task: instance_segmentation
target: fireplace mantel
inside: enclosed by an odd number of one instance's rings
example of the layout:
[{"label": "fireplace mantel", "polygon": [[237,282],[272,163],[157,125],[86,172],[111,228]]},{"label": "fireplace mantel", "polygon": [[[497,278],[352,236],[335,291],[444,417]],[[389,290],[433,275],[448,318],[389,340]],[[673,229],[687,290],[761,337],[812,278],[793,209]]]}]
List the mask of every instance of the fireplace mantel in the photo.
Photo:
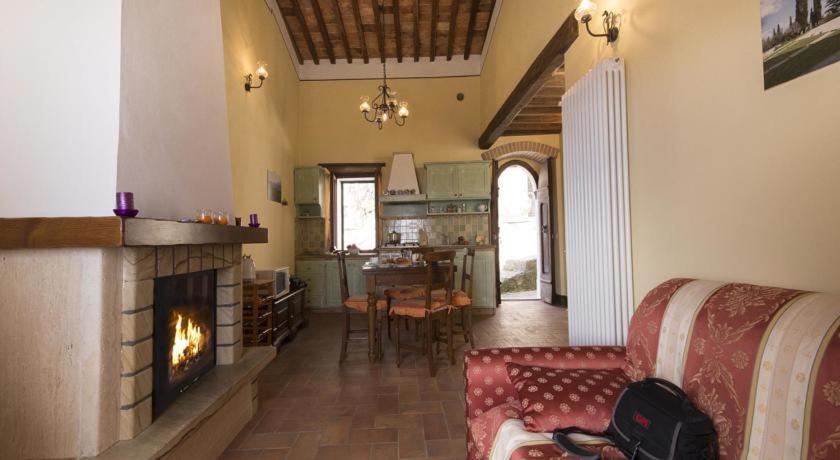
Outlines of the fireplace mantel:
[{"label": "fireplace mantel", "polygon": [[33,217],[31,218],[0,218],[0,249],[84,248],[110,248],[128,246],[162,246],[208,244],[247,244],[268,242],[268,230],[264,228],[256,228],[179,222],[175,221],[141,218],[97,217]]}]

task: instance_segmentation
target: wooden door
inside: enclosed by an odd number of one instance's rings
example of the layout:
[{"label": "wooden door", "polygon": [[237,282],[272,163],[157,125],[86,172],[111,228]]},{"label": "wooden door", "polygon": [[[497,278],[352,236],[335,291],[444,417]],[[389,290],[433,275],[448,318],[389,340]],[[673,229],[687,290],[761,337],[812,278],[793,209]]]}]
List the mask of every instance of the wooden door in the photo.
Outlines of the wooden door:
[{"label": "wooden door", "polygon": [[455,192],[458,197],[479,198],[489,197],[490,193],[491,179],[491,172],[488,164],[483,162],[481,163],[470,163],[460,164],[456,166],[456,188]]},{"label": "wooden door", "polygon": [[453,165],[449,164],[431,164],[426,166],[427,179],[427,195],[429,199],[451,198],[456,196],[455,183],[455,169]]},{"label": "wooden door", "polygon": [[541,166],[538,180],[537,201],[539,221],[540,258],[539,277],[540,299],[547,303],[553,303],[554,296],[553,277],[554,251],[553,247],[554,233],[553,215],[551,191],[553,190],[553,160],[548,160]]}]

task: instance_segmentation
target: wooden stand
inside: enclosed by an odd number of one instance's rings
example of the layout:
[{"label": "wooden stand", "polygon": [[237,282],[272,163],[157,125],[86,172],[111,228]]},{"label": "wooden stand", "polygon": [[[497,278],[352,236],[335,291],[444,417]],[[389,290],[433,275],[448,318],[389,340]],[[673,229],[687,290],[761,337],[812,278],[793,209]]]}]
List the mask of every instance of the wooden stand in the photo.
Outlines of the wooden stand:
[{"label": "wooden stand", "polygon": [[272,345],[279,348],[282,343],[288,339],[293,339],[299,329],[306,326],[308,322],[305,306],[305,289],[299,289],[284,295],[270,295],[271,280],[244,280],[243,285],[243,340],[246,347],[265,345]]}]

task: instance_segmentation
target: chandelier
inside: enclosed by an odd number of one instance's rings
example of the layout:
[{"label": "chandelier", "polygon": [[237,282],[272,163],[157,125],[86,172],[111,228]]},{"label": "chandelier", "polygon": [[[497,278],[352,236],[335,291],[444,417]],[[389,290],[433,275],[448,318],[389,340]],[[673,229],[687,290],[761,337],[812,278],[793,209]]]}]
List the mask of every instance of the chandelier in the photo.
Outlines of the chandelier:
[{"label": "chandelier", "polygon": [[[398,126],[404,126],[409,113],[407,101],[398,101],[396,97],[397,92],[387,85],[387,72],[385,63],[383,60],[383,82],[378,88],[378,95],[371,101],[369,97],[365,96],[361,98],[362,102],[359,107],[366,121],[377,124],[378,128],[381,130],[384,124],[390,119]],[[383,36],[385,32],[384,27],[385,22],[384,15],[384,8],[380,2],[379,7],[382,20],[380,21],[383,26]]]}]

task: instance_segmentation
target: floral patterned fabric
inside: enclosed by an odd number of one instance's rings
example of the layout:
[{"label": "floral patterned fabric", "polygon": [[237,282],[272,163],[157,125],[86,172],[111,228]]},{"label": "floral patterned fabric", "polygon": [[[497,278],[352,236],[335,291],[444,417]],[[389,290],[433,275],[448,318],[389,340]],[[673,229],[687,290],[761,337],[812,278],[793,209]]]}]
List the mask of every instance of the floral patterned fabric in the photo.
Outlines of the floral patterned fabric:
[{"label": "floral patterned fabric", "polygon": [[[367,312],[368,307],[368,303],[367,296],[351,296],[344,301],[344,306],[350,309],[362,312]],[[377,299],[376,304],[377,310],[384,310],[388,308],[387,300],[383,299]]]},{"label": "floral patterned fabric", "polygon": [[[568,453],[556,444],[552,443],[525,446],[518,448],[510,458],[512,460],[526,460],[543,459],[547,460],[566,459],[573,460],[579,457]],[[602,460],[625,460],[628,458],[612,445],[596,444],[593,445],[581,446],[587,450],[597,453],[601,455]]]},{"label": "floral patterned fabric", "polygon": [[494,440],[499,429],[504,422],[511,419],[521,419],[521,407],[518,401],[512,401],[497,406],[483,413],[474,419],[469,427],[470,435],[474,443],[475,451],[478,458],[486,459],[489,454]]},{"label": "floral patterned fabric", "polygon": [[[674,279],[661,284],[647,295],[631,320],[627,352],[609,347],[520,348],[470,351],[465,357],[467,426],[502,404],[522,405],[522,421],[502,422],[502,436],[486,432],[495,425],[467,432],[468,459],[483,459],[473,439],[480,435],[484,449],[503,456],[514,450],[513,459],[548,458],[572,458],[552,443],[537,439],[544,434],[525,431],[525,416],[532,416],[534,402],[524,394],[542,392],[537,379],[536,391],[528,391],[529,382],[520,384],[518,395],[514,386],[520,378],[539,379],[533,367],[560,369],[552,372],[558,375],[572,372],[623,369],[628,381],[653,376],[666,377],[682,386],[694,404],[712,418],[718,433],[721,459],[807,458],[818,459],[840,459],[840,296],[802,292],[797,290],[700,280]],[[604,458],[624,458],[609,447],[601,452]],[[520,369],[512,382],[505,367]],[[536,436],[531,438],[511,432],[516,423],[523,434]],[[501,451],[492,442],[507,443]],[[582,417],[578,407],[568,413]]]},{"label": "floral patterned fabric", "polygon": [[721,288],[708,299],[695,320],[687,351],[684,375],[682,386],[695,405],[713,420],[718,436],[721,458],[739,458],[743,449],[748,407],[753,381],[756,357],[763,339],[774,316],[780,308],[802,293],[794,290],[741,284],[728,284]]},{"label": "floral patterned fabric", "polygon": [[691,281],[691,279],[679,278],[666,281],[647,293],[632,317],[628,333],[627,362],[624,368],[627,375],[635,381],[641,380],[654,375],[657,349],[659,341],[660,328],[663,317],[671,299],[678,289]]},{"label": "floral patterned fabric", "polygon": [[835,324],[832,330],[831,337],[824,349],[822,360],[816,376],[814,388],[812,411],[809,423],[811,444],[808,458],[821,459],[835,459],[840,458],[840,357],[840,324]]},{"label": "floral patterned fabric", "polygon": [[599,433],[605,431],[609,424],[617,398],[630,381],[621,369],[556,369],[538,366],[525,366],[517,364],[507,364],[508,374],[517,392],[522,409],[522,418],[528,431],[539,432],[551,432],[556,429],[574,426],[590,432]]},{"label": "floral patterned fabric", "polygon": [[[472,420],[497,406],[518,400],[516,391],[508,376],[506,367],[508,363],[549,367],[557,369],[620,369],[624,362],[625,355],[623,347],[524,347],[520,348],[504,348],[471,350],[465,354],[465,383],[466,417],[469,428]],[[479,459],[472,437],[468,430],[467,443],[469,459]]]}]

